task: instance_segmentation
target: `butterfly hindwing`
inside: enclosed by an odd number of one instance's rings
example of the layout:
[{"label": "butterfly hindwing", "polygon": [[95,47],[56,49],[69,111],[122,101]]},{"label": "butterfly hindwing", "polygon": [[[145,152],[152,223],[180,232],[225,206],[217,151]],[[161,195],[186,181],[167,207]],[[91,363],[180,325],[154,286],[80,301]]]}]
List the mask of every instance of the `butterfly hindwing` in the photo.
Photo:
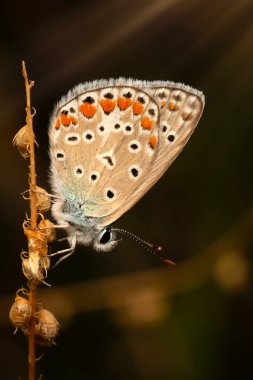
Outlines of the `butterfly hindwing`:
[{"label": "butterfly hindwing", "polygon": [[201,93],[186,86],[165,82],[144,82],[120,79],[114,81],[94,82],[77,88],[61,101],[52,118],[50,132],[51,167],[53,175],[53,183],[55,191],[69,200],[76,203],[83,211],[86,217],[97,218],[97,225],[102,227],[113,222],[137,202],[161,176],[180,152],[186,143],[197,124],[202,112],[204,101]]}]

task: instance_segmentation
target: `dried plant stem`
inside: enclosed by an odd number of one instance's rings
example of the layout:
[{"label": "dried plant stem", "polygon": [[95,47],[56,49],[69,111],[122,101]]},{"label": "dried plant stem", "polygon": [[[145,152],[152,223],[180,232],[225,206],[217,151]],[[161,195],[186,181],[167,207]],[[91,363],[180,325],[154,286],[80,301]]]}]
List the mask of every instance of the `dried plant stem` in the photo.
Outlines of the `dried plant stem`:
[{"label": "dried plant stem", "polygon": [[[36,180],[35,159],[34,146],[35,142],[33,128],[33,116],[31,110],[31,101],[30,94],[31,88],[35,82],[29,81],[26,69],[25,61],[22,61],[22,71],[25,82],[26,96],[26,121],[28,130],[29,142],[30,166],[29,180],[30,194],[30,209],[31,227],[32,229],[37,227],[37,217],[36,194],[35,192],[36,188]],[[31,309],[31,317],[30,322],[28,339],[29,359],[29,380],[35,380],[35,326],[36,320],[35,316],[36,310],[36,295],[37,285],[35,281],[30,281],[29,286],[30,290],[29,295],[29,301]]]},{"label": "dried plant stem", "polygon": [[35,159],[34,146],[35,142],[33,128],[33,117],[31,111],[31,107],[30,92],[31,88],[34,84],[34,82],[28,80],[28,78],[25,63],[26,62],[22,61],[22,70],[25,81],[26,95],[26,121],[28,129],[29,142],[30,164],[30,200],[31,222],[31,228],[36,228],[37,220],[36,194],[36,180]]},{"label": "dried plant stem", "polygon": [[36,318],[35,320],[36,305],[37,301],[36,300],[37,286],[35,282],[34,281],[30,283],[29,303],[31,308],[31,313],[30,326],[28,338],[28,347],[29,353],[28,351],[29,371],[29,380],[35,380],[35,332],[35,328]]}]

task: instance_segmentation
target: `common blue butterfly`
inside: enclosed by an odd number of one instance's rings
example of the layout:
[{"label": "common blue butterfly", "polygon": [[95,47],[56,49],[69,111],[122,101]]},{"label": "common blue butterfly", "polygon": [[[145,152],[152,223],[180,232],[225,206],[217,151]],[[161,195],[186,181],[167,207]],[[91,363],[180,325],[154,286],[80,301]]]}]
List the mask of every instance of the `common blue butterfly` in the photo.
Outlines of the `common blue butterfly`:
[{"label": "common blue butterfly", "polygon": [[76,243],[91,245],[98,251],[109,251],[117,244],[116,233],[122,231],[110,227],[112,223],[135,204],[161,177],[184,147],[198,123],[204,107],[204,96],[201,92],[183,84],[166,81],[146,81],[121,78],[88,82],[77,86],[61,99],[56,106],[51,118],[49,134],[50,140],[51,172],[51,182],[56,198],[52,210],[54,216],[58,223],[65,225],[71,247],[67,250],[59,251],[69,256],[74,250]]}]

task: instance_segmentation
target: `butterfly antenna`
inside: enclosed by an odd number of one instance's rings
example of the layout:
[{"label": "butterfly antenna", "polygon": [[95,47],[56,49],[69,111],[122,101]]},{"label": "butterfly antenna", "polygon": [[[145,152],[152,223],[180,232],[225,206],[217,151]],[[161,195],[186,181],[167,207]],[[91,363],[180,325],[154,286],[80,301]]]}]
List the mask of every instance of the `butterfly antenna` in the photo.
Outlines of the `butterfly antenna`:
[{"label": "butterfly antenna", "polygon": [[161,255],[162,249],[162,247],[151,243],[147,242],[134,234],[130,232],[123,229],[117,228],[111,228],[111,231],[115,231],[117,233],[124,235],[133,240],[136,242],[148,252],[153,254],[155,256],[162,260],[165,263],[169,265],[177,265],[172,261],[170,260],[165,258]]}]

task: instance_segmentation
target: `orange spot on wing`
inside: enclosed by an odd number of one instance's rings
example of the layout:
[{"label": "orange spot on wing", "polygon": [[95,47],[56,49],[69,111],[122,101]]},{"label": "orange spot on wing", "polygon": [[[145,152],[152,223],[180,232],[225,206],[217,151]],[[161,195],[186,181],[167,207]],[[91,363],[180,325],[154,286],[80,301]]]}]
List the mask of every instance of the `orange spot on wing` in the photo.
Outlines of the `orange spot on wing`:
[{"label": "orange spot on wing", "polygon": [[151,136],[149,140],[149,146],[153,149],[156,147],[157,143],[157,137],[155,136]]},{"label": "orange spot on wing", "polygon": [[80,112],[87,118],[91,118],[95,115],[96,111],[96,106],[87,102],[83,102],[85,103],[81,104],[80,108]]},{"label": "orange spot on wing", "polygon": [[183,112],[182,115],[182,119],[185,121],[189,120],[191,116],[192,115],[188,112]]},{"label": "orange spot on wing", "polygon": [[147,116],[144,116],[141,121],[141,125],[143,129],[149,129],[149,131],[152,127],[154,123],[154,121]]},{"label": "orange spot on wing", "polygon": [[66,115],[62,113],[61,112],[60,119],[57,120],[55,128],[57,129],[61,128],[60,127],[61,122],[64,126],[69,126],[72,122],[75,126],[77,123],[77,119],[75,117]]},{"label": "orange spot on wing", "polygon": [[69,126],[71,122],[70,118],[66,115],[62,113],[61,114],[60,116],[61,122],[64,126]]},{"label": "orange spot on wing", "polygon": [[161,104],[161,107],[164,108],[166,106],[167,102],[165,101],[164,100]]},{"label": "orange spot on wing", "polygon": [[75,117],[71,116],[69,117],[71,121],[75,126],[77,123],[77,119]]},{"label": "orange spot on wing", "polygon": [[176,111],[180,108],[179,107],[176,103],[172,102],[169,102],[169,103],[168,107],[170,111]]},{"label": "orange spot on wing", "polygon": [[120,97],[118,100],[118,105],[121,111],[122,110],[126,110],[132,103],[131,99],[124,97]]},{"label": "orange spot on wing", "polygon": [[136,102],[134,102],[133,105],[133,111],[134,115],[139,115],[143,113],[144,108],[143,104],[138,101]]},{"label": "orange spot on wing", "polygon": [[59,129],[60,128],[60,124],[61,124],[59,119],[57,119],[55,125],[55,129]]},{"label": "orange spot on wing", "polygon": [[114,101],[108,98],[104,99],[103,98],[100,102],[100,104],[103,109],[105,113],[109,113],[114,110],[114,109],[116,105],[116,101]]}]

